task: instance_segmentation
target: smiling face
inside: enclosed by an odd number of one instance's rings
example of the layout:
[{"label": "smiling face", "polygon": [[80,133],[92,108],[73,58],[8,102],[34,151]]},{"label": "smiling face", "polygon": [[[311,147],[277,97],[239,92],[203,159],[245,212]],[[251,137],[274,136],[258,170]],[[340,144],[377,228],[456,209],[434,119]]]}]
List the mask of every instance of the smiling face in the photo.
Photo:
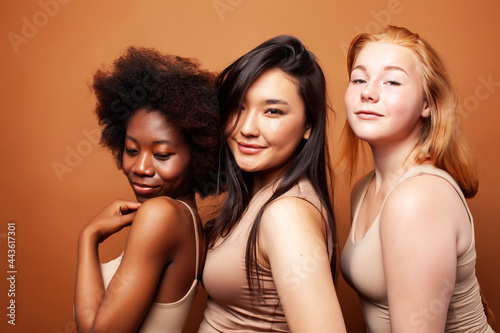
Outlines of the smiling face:
[{"label": "smiling face", "polygon": [[358,137],[372,145],[388,144],[400,142],[414,142],[420,138],[422,130],[423,118],[428,117],[430,113],[424,94],[417,58],[409,49],[398,45],[382,42],[372,43],[367,44],[359,53],[350,75],[351,79],[345,97],[345,104],[347,121],[354,132]]},{"label": "smiling face", "polygon": [[228,138],[227,143],[239,167],[244,171],[254,173],[254,178],[258,177],[261,183],[266,184],[275,179],[297,153],[297,148],[302,139],[308,139],[310,132],[306,125],[306,119],[304,103],[298,91],[297,85],[291,76],[278,69],[270,69],[261,74],[251,85],[247,91],[242,104],[240,115],[235,111],[226,128],[226,133],[233,129]]},{"label": "smiling face", "polygon": [[129,181],[139,202],[143,202],[151,198],[159,196],[168,196],[174,198],[178,198],[191,192],[191,162],[190,148],[183,136],[178,129],[170,124],[160,112],[142,109],[137,111],[130,119],[127,128],[123,158],[123,170]]}]

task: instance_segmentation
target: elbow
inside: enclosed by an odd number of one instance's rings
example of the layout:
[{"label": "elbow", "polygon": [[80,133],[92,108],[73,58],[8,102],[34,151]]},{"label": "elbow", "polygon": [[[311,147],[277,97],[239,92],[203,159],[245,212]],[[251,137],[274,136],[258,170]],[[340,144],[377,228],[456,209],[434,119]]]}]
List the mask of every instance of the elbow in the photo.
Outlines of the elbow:
[{"label": "elbow", "polygon": [[92,331],[93,323],[93,317],[91,316],[86,316],[82,314],[82,311],[79,311],[78,307],[75,304],[74,310],[74,314],[76,327],[78,333],[88,333]]},{"label": "elbow", "polygon": [[76,324],[77,332],[80,333],[87,333],[94,332],[92,323],[86,323],[79,320],[76,320]]},{"label": "elbow", "polygon": [[[78,333],[86,333],[101,332],[105,332],[105,330],[96,330],[95,323],[95,315],[90,314],[90,313],[86,315],[80,311],[75,307],[75,322],[77,330]],[[109,329],[108,332],[110,332]]]}]

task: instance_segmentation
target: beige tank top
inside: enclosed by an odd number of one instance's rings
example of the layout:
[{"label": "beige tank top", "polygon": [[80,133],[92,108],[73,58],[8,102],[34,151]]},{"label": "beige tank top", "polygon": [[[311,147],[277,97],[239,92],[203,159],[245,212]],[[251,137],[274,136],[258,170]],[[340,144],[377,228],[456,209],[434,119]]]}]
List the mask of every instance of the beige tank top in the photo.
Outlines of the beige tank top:
[{"label": "beige tank top", "polygon": [[[265,187],[255,194],[239,222],[222,242],[208,249],[203,274],[202,283],[209,295],[203,321],[198,332],[290,332],[273,278],[271,270],[258,264],[258,267],[262,281],[264,300],[257,300],[251,297],[246,277],[245,256],[249,234],[257,213],[263,205],[271,196],[273,192],[272,184]],[[307,179],[303,178],[298,184],[277,199],[291,196],[300,198],[309,202],[325,215],[325,211],[312,185]],[[332,255],[333,245],[331,240],[332,232],[328,227],[327,231],[329,239],[329,254]]]},{"label": "beige tank top", "polygon": [[[170,303],[159,303],[153,302],[150,307],[138,331],[141,333],[157,333],[161,332],[166,333],[181,333],[198,290],[198,282],[197,278],[198,274],[199,256],[199,241],[197,221],[195,214],[189,205],[182,201],[178,200],[188,208],[192,216],[194,225],[196,245],[196,266],[194,279],[192,284],[186,295],[176,302]],[[121,262],[123,256],[123,252],[119,257],[107,263],[101,264],[103,279],[105,288],[107,288],[112,278],[116,272]]]},{"label": "beige tank top", "polygon": [[[360,207],[369,185],[375,173],[373,171],[365,177],[360,186],[359,194],[353,203],[355,208],[351,230],[343,250],[341,258],[341,270],[344,278],[358,294],[360,298],[364,315],[366,326],[368,332],[391,332],[386,284],[384,275],[381,245],[379,230],[380,222],[380,212],[364,237],[356,242],[354,240],[356,221]],[[475,272],[476,255],[475,248],[473,219],[461,190],[452,177],[446,172],[431,165],[420,165],[408,170],[388,194],[400,183],[409,178],[425,174],[441,177],[450,183],[460,197],[468,213],[472,230],[472,241],[467,251],[457,258],[457,271],[455,284],[449,283],[449,291],[453,291],[448,310],[445,332],[493,332],[486,319],[479,291],[478,283]],[[428,318],[423,315],[416,314],[411,320],[415,326],[425,332]],[[443,302],[436,301],[429,305],[430,315],[445,310]],[[382,204],[381,212],[387,196]]]}]

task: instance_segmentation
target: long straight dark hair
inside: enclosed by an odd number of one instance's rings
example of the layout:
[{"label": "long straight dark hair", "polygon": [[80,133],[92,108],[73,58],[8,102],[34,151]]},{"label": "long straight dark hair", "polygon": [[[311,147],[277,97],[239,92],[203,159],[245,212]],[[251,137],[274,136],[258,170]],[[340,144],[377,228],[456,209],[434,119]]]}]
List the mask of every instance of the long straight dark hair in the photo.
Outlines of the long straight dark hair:
[{"label": "long straight dark hair", "polygon": [[240,106],[250,85],[264,72],[271,69],[280,69],[295,80],[305,106],[306,124],[311,130],[309,140],[302,140],[297,150],[297,154],[277,179],[278,186],[270,198],[260,209],[255,219],[248,238],[245,261],[247,279],[251,294],[260,298],[262,294],[261,280],[257,263],[257,236],[263,212],[270,203],[291,189],[304,175],[309,179],[326,211],[327,222],[332,232],[332,238],[327,237],[326,242],[332,242],[333,253],[330,264],[333,278],[337,276],[337,244],[336,226],[333,210],[333,174],[330,167],[330,159],[326,143],[327,99],[325,77],[313,54],[294,36],[278,36],[263,43],[237,60],[221,72],[217,80],[218,96],[221,108],[221,170],[219,177],[228,194],[217,217],[206,224],[207,239],[209,246],[213,246],[219,237],[225,237],[238,223],[250,201],[253,182],[251,173],[244,172],[238,166],[226,142],[229,134],[224,130],[235,112],[240,112]]}]

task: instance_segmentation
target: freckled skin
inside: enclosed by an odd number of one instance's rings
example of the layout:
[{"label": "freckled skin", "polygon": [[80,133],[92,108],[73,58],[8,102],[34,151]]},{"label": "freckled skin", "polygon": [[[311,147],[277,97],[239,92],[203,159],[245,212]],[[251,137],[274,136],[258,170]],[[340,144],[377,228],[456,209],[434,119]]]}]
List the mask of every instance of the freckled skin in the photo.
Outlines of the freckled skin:
[{"label": "freckled skin", "polygon": [[[430,115],[425,99],[419,72],[418,64],[412,52],[406,48],[397,45],[386,43],[370,43],[361,50],[351,71],[351,80],[345,95],[345,102],[346,116],[350,126],[358,137],[372,145],[376,145],[399,140],[417,140],[420,136],[423,118]],[[371,112],[377,116],[369,117]]]}]

